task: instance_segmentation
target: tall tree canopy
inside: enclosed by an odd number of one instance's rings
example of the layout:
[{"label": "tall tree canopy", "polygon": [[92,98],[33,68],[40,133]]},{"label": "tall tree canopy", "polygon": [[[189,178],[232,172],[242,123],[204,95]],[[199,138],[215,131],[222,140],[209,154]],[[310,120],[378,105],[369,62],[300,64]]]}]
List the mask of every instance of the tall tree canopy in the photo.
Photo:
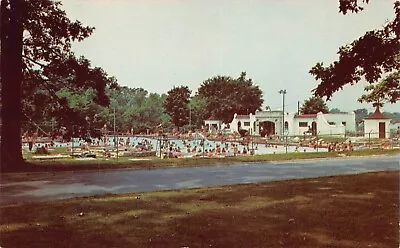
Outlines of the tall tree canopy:
[{"label": "tall tree canopy", "polygon": [[322,98],[317,97],[313,96],[314,97],[311,97],[307,100],[305,100],[301,108],[300,107],[300,112],[303,114],[315,114],[320,112],[324,113],[328,113],[328,108],[326,104]]},{"label": "tall tree canopy", "polygon": [[191,96],[190,101],[188,106],[190,111],[189,117],[190,117],[189,123],[190,125],[189,129],[190,128],[201,128],[204,123],[205,118],[206,120],[206,112],[204,111],[207,105],[206,99],[202,98],[197,95],[192,97]]},{"label": "tall tree canopy", "polygon": [[117,129],[122,132],[128,132],[133,131],[133,133],[139,133],[146,132],[148,128],[151,131],[156,131],[155,128],[166,118],[164,113],[163,104],[167,96],[154,93],[149,93],[145,90],[141,88],[136,88],[120,87],[119,89],[111,92],[110,96],[111,106],[103,112],[103,116],[109,120],[105,121],[110,128],[113,123],[111,122],[113,114],[113,109],[115,109],[117,118]]},{"label": "tall tree canopy", "polygon": [[[340,47],[338,53],[339,59],[326,67],[322,63],[318,63],[309,71],[317,80],[321,80],[320,84],[314,89],[314,95],[321,97],[325,97],[329,100],[336,91],[340,90],[346,85],[352,85],[364,79],[372,85],[365,90],[372,91],[370,95],[361,98],[362,101],[370,101],[371,97],[376,99],[375,92],[378,92],[389,95],[385,98],[388,102],[394,103],[399,100],[400,88],[398,73],[400,66],[400,1],[396,0],[394,4],[395,19],[385,24],[383,28],[366,32],[366,34],[350,44]],[[339,0],[339,12],[346,14],[349,12],[358,12],[363,10],[359,0]],[[386,79],[377,84],[381,78],[387,76]],[[363,0],[362,3],[368,3],[370,0]]]},{"label": "tall tree canopy", "polygon": [[191,92],[187,86],[181,86],[179,87],[175,87],[168,91],[167,96],[164,103],[164,107],[167,114],[171,117],[173,124],[179,128],[189,123],[189,108],[190,96]]},{"label": "tall tree canopy", "polygon": [[21,122],[23,116],[39,114],[58,117],[59,125],[73,124],[66,127],[80,126],[77,136],[87,132],[81,128],[86,116],[80,116],[70,105],[67,98],[57,93],[64,88],[74,92],[84,93],[89,89],[93,90],[93,101],[107,106],[108,100],[104,90],[108,87],[116,87],[116,80],[110,77],[100,68],[92,68],[90,61],[82,57],[77,58],[71,50],[71,42],[83,40],[92,34],[94,28],[84,26],[78,21],[73,22],[68,19],[65,12],[60,9],[62,3],[49,0],[1,0],[1,69],[2,73],[1,80],[2,123],[1,130],[1,169],[12,166],[16,166],[22,162],[21,145]]},{"label": "tall tree canopy", "polygon": [[235,79],[225,76],[217,76],[203,82],[201,86],[198,90],[198,96],[206,100],[206,106],[205,110],[207,114],[206,117],[222,120],[225,124],[231,122],[234,114],[246,114],[253,113],[257,110],[260,110],[263,102],[262,96],[262,92],[257,85],[254,85],[252,79],[246,79],[246,72],[242,72],[240,76]]}]

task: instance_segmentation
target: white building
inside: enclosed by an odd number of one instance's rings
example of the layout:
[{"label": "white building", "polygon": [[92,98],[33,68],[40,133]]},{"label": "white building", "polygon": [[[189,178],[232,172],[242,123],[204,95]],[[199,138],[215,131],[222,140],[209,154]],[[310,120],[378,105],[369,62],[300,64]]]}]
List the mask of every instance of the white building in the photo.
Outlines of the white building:
[{"label": "white building", "polygon": [[390,137],[390,130],[389,126],[391,119],[383,115],[380,111],[379,107],[377,107],[375,112],[366,118],[364,120],[364,136],[370,138],[379,138],[384,139]]},{"label": "white building", "polygon": [[[337,114],[322,114],[324,113],[300,115],[288,113],[285,113],[284,117],[282,111],[256,111],[255,114],[243,115],[239,115],[235,114],[232,121],[228,126],[232,132],[239,132],[240,129],[245,129],[251,134],[263,136],[278,135],[282,135],[282,134],[291,136],[308,134],[317,135],[344,135],[349,132],[356,133],[355,113]],[[209,119],[204,123],[207,125],[213,124]],[[217,126],[215,122],[214,126]],[[223,125],[219,125],[220,128]]]},{"label": "white building", "polygon": [[231,131],[234,132],[234,131],[239,132],[240,129],[243,129],[249,131],[250,134],[254,134],[256,133],[255,131],[257,128],[256,124],[257,124],[256,116],[250,113],[249,115],[240,115],[234,114],[234,117],[232,121],[229,126]]},{"label": "white building", "polygon": [[222,128],[223,122],[221,120],[217,120],[212,118],[210,118],[204,121],[205,125],[208,130],[213,130],[213,129],[217,130],[221,130]]}]

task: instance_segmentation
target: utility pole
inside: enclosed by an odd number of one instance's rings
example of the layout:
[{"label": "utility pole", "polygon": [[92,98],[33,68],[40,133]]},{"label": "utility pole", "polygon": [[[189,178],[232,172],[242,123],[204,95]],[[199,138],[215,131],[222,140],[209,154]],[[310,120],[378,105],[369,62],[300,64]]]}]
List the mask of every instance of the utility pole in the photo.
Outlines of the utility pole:
[{"label": "utility pole", "polygon": [[289,136],[285,135],[285,151],[286,155],[288,151],[288,137]]},{"label": "utility pole", "polygon": [[202,144],[202,149],[203,159],[205,155],[205,140],[203,137]]},{"label": "utility pole", "polygon": [[118,161],[118,145],[119,141],[118,140],[118,136],[116,136],[116,110],[114,106],[114,147],[116,144],[116,157]]},{"label": "utility pole", "polygon": [[74,154],[74,137],[73,139],[74,131],[74,126],[72,126],[72,130],[71,143],[71,154],[72,158]]},{"label": "utility pole", "polygon": [[284,135],[285,127],[285,95],[287,92],[285,88],[284,90],[280,90],[279,93],[282,94],[283,98],[282,109],[282,118],[283,116],[282,120],[283,124],[282,122],[282,136]]},{"label": "utility pole", "polygon": [[369,149],[371,149],[371,132],[374,130],[370,130],[369,134],[368,132],[368,137]]},{"label": "utility pole", "polygon": [[189,104],[189,131],[191,128],[191,108]]},{"label": "utility pole", "polygon": [[297,108],[297,114],[300,115],[300,101],[298,101]]},{"label": "utility pole", "polygon": [[160,150],[160,158],[162,158],[162,135],[160,135],[160,140],[159,138],[160,144],[159,148]]}]

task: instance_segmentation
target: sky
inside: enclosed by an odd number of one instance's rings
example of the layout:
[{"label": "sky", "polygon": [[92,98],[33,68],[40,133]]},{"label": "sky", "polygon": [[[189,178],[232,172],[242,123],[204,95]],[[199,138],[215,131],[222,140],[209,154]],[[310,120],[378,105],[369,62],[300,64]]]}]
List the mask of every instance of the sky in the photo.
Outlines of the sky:
[{"label": "sky", "polygon": [[[195,93],[204,81],[218,75],[238,77],[243,70],[263,92],[264,106],[269,106],[274,110],[282,109],[282,95],[277,92],[282,89],[286,89],[285,108],[288,112],[297,112],[297,102],[301,104],[312,95],[311,91],[319,84],[308,71],[319,61],[327,65],[337,59],[338,48],[360,37],[367,31],[382,27],[386,21],[394,19],[393,0],[371,0],[362,13],[342,15],[338,12],[338,0],[132,0],[62,0],[63,8],[71,20],[80,20],[82,24],[96,27],[92,36],[80,43],[74,43],[73,49],[77,55],[82,55],[91,60],[93,66],[102,67],[109,75],[117,78],[119,84],[133,88],[142,88],[150,92],[163,94],[175,86],[188,86]],[[372,104],[359,104],[356,99],[363,94],[363,89],[366,83],[360,83],[354,86],[349,86],[334,94],[332,100],[327,103],[328,107],[348,111],[363,108],[373,111]],[[400,103],[384,105],[383,111],[400,111]]]}]

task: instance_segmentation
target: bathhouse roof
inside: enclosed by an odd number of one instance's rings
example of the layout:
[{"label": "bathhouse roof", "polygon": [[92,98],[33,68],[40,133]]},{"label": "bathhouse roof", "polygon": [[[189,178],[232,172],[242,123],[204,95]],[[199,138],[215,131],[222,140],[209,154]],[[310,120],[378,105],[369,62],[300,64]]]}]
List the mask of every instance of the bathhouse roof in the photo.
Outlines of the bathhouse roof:
[{"label": "bathhouse roof", "polygon": [[236,119],[250,119],[250,116],[248,115],[238,115],[237,114]]},{"label": "bathhouse roof", "polygon": [[295,118],[316,118],[317,116],[317,114],[304,114],[300,115],[296,115]]}]

